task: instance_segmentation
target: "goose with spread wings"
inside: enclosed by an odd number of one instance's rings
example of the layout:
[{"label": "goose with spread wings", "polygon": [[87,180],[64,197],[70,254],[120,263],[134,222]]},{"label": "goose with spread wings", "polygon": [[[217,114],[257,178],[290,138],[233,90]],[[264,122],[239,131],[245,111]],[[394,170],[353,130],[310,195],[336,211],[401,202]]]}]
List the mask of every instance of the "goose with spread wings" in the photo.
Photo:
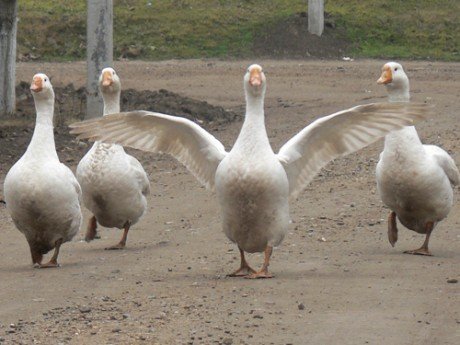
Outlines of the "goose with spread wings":
[{"label": "goose with spread wings", "polygon": [[[243,276],[247,278],[267,278],[272,277],[268,270],[269,262],[273,248],[281,243],[289,227],[289,198],[294,197],[305,188],[319,170],[334,158],[353,152],[368,145],[392,130],[400,128],[424,117],[428,107],[418,104],[371,104],[357,106],[316,120],[292,138],[275,154],[270,145],[264,122],[264,100],[266,88],[266,78],[260,65],[254,64],[249,67],[244,77],[244,87],[246,99],[246,115],[241,131],[232,149],[228,153],[217,139],[194,122],[180,117],[145,111],[136,111],[105,116],[101,119],[87,121],[71,125],[72,132],[82,138],[117,143],[146,151],[169,153],[182,163],[208,189],[215,190],[221,207],[223,229],[228,238],[237,244],[241,257],[241,266],[229,276]],[[251,268],[245,258],[245,253],[265,252],[263,267],[258,271]]]}]

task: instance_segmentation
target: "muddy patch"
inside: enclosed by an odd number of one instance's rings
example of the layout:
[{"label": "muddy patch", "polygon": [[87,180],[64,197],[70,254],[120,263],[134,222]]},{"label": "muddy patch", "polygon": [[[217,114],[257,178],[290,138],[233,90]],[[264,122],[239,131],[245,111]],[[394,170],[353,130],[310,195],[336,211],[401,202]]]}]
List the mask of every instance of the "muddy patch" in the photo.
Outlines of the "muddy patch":
[{"label": "muddy patch", "polygon": [[264,57],[287,58],[324,58],[331,59],[342,58],[347,50],[352,45],[346,39],[345,31],[337,26],[332,16],[326,13],[324,20],[325,27],[321,37],[308,33],[308,16],[306,12],[300,12],[288,18],[261,30],[256,35],[253,47],[253,52],[258,56]]},{"label": "muddy patch", "polygon": [[[212,132],[222,125],[241,119],[241,114],[221,107],[212,105],[206,102],[182,96],[176,93],[162,89],[155,91],[127,89],[121,92],[121,109],[125,111],[132,110],[145,110],[159,112],[183,117],[193,121]],[[75,88],[72,83],[64,87],[55,87],[55,114],[54,118],[56,147],[60,155],[61,161],[68,165],[78,162],[74,157],[83,155],[87,148],[87,143],[75,141],[75,136],[69,134],[67,124],[79,120],[83,120],[86,112],[86,91],[85,87]],[[13,121],[13,126],[5,123],[0,126],[0,160],[2,164],[0,168],[0,173],[12,164],[24,153],[33,133],[36,113],[33,98],[29,89],[29,82],[20,82],[16,88],[17,105],[15,119],[22,120],[19,125]]]},{"label": "muddy patch", "polygon": [[[242,116],[231,110],[209,104],[208,102],[194,99],[163,89],[157,91],[128,89],[121,92],[121,108],[123,111],[136,110],[145,110],[180,116],[201,124],[205,127],[221,124],[229,123],[238,119]],[[86,112],[86,88],[82,87],[76,89],[72,83],[64,87],[55,87],[55,124],[59,126],[76,119],[84,120]],[[16,88],[17,102],[16,118],[35,118],[35,111],[33,99],[29,89],[29,83],[25,82],[20,82]]]}]

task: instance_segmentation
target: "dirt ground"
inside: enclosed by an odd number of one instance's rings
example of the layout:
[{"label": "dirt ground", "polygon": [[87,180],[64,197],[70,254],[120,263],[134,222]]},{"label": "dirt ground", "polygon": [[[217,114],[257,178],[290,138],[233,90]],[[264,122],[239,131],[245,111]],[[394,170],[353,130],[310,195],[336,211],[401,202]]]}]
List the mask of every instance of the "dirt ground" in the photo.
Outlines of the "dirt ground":
[{"label": "dirt ground", "polygon": [[[381,141],[361,151],[330,163],[291,206],[292,226],[282,245],[275,250],[270,267],[275,279],[255,281],[225,277],[240,264],[238,250],[222,233],[216,196],[207,191],[177,162],[168,156],[148,154],[130,150],[143,164],[151,179],[152,193],[149,199],[149,211],[131,230],[126,251],[104,251],[104,247],[118,242],[122,231],[101,228],[101,239],[88,243],[82,241],[89,213],[84,211],[85,225],[73,241],[64,245],[60,255],[60,269],[33,270],[26,240],[15,228],[3,203],[0,209],[2,259],[0,265],[0,344],[337,344],[346,345],[369,344],[460,344],[460,283],[450,283],[460,278],[460,207],[458,189],[455,204],[448,218],[438,225],[429,243],[434,257],[409,256],[401,251],[419,247],[425,237],[400,227],[400,240],[393,249],[385,236],[387,211],[376,193],[374,170],[382,145]],[[385,89],[375,84],[384,61],[316,61],[258,60],[264,68],[268,82],[265,110],[267,130],[275,152],[286,141],[315,118],[358,104],[386,100]],[[116,62],[123,88],[142,90],[165,89],[239,113],[243,111],[242,77],[250,61],[193,60],[154,62]],[[437,105],[435,115],[418,126],[423,142],[442,146],[460,163],[459,113],[460,109],[460,64],[407,61],[404,65],[411,82],[413,100]],[[42,71],[50,75],[55,86],[84,86],[85,63],[19,63],[18,80],[30,81],[35,72]],[[0,197],[5,174],[27,145],[33,129],[21,125],[14,130],[4,124],[0,133]],[[76,140],[62,126],[56,130],[58,154],[73,170],[89,146]],[[211,131],[229,150],[237,137],[242,122],[215,125]],[[249,255],[249,262],[254,266],[262,265],[262,255]]]}]

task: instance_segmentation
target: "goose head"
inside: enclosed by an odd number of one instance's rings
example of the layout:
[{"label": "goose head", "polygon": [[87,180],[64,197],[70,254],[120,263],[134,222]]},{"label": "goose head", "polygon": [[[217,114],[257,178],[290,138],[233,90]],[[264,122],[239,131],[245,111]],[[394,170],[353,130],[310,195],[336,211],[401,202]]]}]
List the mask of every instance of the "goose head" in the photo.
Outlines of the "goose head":
[{"label": "goose head", "polygon": [[48,99],[54,98],[54,93],[52,85],[49,78],[46,74],[40,73],[34,75],[30,88],[30,89],[35,100]]},{"label": "goose head", "polygon": [[261,66],[257,64],[252,64],[254,65],[249,66],[246,73],[244,77],[244,87],[247,94],[255,97],[259,97],[264,95],[266,88],[266,78]]},{"label": "goose head", "polygon": [[382,68],[382,72],[380,77],[377,81],[378,84],[385,85],[389,94],[390,98],[396,99],[409,97],[409,81],[407,76],[401,64],[394,62],[387,62]]},{"label": "goose head", "polygon": [[108,67],[103,69],[99,78],[99,85],[101,90],[103,94],[116,93],[120,92],[121,88],[121,83],[119,78],[116,72],[113,68]]}]

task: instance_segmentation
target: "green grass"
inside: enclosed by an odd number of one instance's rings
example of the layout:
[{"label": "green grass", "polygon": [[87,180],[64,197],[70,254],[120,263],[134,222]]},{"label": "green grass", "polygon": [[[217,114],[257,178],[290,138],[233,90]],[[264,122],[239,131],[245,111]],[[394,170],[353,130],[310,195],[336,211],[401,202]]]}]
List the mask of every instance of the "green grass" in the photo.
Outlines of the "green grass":
[{"label": "green grass", "polygon": [[346,28],[349,40],[355,44],[354,53],[361,56],[371,57],[433,59],[452,60],[460,61],[460,1],[455,0],[335,0],[327,2],[326,9],[335,18],[339,25]]},{"label": "green grass", "polygon": [[[306,10],[307,0],[114,0],[114,30],[115,59],[130,50],[138,52],[141,59],[153,59],[216,57],[227,58],[252,56],[251,48],[256,32]],[[326,0],[326,11],[331,14],[338,27],[345,29],[348,40],[353,43],[350,53],[355,56],[370,57],[460,60],[460,0]],[[18,48],[21,54],[32,54],[43,60],[72,60],[85,59],[86,14],[86,0],[19,0]]]}]

